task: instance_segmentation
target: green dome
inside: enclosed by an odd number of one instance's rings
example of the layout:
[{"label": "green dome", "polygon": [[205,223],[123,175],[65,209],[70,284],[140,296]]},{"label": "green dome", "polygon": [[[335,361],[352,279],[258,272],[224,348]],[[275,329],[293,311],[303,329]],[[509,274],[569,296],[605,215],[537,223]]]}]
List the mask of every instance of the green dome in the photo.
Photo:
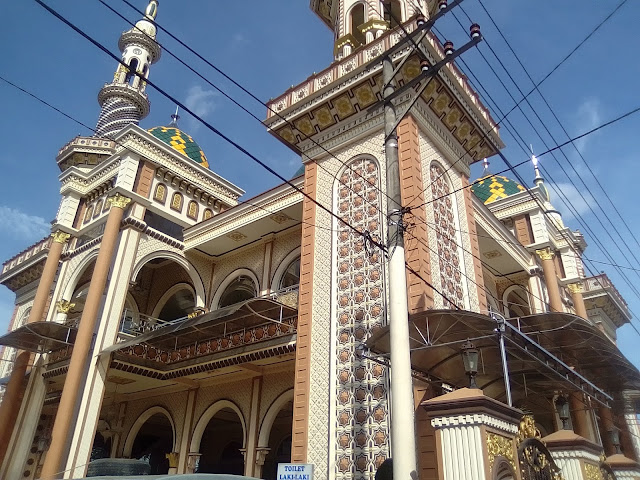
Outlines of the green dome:
[{"label": "green dome", "polygon": [[513,180],[501,175],[495,175],[489,174],[475,181],[471,188],[473,193],[486,205],[495,201],[526,190],[522,185]]},{"label": "green dome", "polygon": [[172,148],[193,160],[197,163],[205,167],[209,168],[209,164],[204,153],[191,136],[180,130],[172,126],[158,126],[148,130],[148,132],[172,147]]}]

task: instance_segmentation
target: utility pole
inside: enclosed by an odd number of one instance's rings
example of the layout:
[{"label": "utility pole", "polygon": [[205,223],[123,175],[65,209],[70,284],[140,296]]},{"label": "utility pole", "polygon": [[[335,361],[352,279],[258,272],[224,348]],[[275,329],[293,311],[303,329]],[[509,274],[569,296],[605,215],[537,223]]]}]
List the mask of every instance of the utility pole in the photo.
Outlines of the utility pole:
[{"label": "utility pole", "polygon": [[[423,16],[417,17],[418,35],[417,42],[410,33],[404,39],[413,42],[415,50],[422,58],[420,75],[396,90],[394,77],[408,59],[411,52],[394,68],[392,53],[402,45],[397,45],[386,52],[382,62],[383,93],[387,200],[389,293],[388,320],[390,327],[391,430],[391,457],[393,461],[393,478],[397,480],[418,480],[412,371],[411,365],[408,309],[405,262],[403,217],[406,212],[401,202],[397,126],[417,101],[431,78],[436,75],[439,69],[467,50],[481,42],[480,27],[474,23],[470,29],[471,41],[458,50],[454,50],[451,41],[444,44],[445,58],[432,65],[425,59],[422,42],[435,22],[463,0],[455,0],[447,6],[447,0],[440,0],[440,11],[427,21]],[[411,88],[416,88],[415,97],[399,117],[392,100]],[[426,81],[419,87],[420,81]]]},{"label": "utility pole", "polygon": [[398,145],[396,130],[396,110],[390,98],[395,90],[393,81],[394,69],[391,57],[386,55],[383,60],[385,147],[387,190],[388,240],[387,244],[390,293],[389,308],[391,367],[391,439],[393,466],[393,478],[406,480],[417,477],[414,406],[409,339],[408,306],[406,287],[403,212],[401,202]]}]

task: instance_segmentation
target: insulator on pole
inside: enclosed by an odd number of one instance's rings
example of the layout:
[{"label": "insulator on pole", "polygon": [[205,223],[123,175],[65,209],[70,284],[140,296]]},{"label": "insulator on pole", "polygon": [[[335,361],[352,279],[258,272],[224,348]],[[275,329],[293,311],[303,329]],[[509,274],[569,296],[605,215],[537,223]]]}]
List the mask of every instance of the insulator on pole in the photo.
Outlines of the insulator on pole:
[{"label": "insulator on pole", "polygon": [[418,28],[422,27],[426,22],[426,19],[424,15],[420,14],[416,17],[416,24]]},{"label": "insulator on pole", "polygon": [[453,54],[454,52],[455,51],[453,42],[449,41],[446,41],[443,47],[444,49],[444,54],[448,56]]},{"label": "insulator on pole", "polygon": [[423,73],[425,73],[430,69],[430,65],[428,61],[424,60],[423,59],[420,63],[420,68]]},{"label": "insulator on pole", "polygon": [[480,26],[476,23],[475,23],[470,26],[470,35],[471,39],[475,39],[481,37]]},{"label": "insulator on pole", "polygon": [[439,5],[439,10],[443,10],[443,9],[447,8],[448,4],[448,1],[446,0],[440,0]]}]

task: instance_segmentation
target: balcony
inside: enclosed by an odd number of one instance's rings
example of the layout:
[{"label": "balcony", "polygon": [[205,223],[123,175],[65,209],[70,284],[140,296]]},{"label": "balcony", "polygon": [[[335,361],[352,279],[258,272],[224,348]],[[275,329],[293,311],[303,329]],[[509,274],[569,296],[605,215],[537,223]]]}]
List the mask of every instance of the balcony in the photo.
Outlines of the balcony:
[{"label": "balcony", "polygon": [[102,351],[101,354],[114,353],[115,368],[142,370],[152,368],[147,374],[159,378],[189,373],[176,373],[196,368],[205,368],[205,364],[215,368],[233,362],[245,361],[290,353],[295,347],[295,337],[297,322],[298,285],[211,311],[200,309],[184,317],[169,321],[125,311],[121,320],[118,342]]},{"label": "balcony", "polygon": [[594,321],[599,318],[604,314],[613,325],[618,328],[631,321],[631,314],[625,301],[606,274],[605,273],[591,277],[586,278],[584,282],[584,291],[583,296],[586,308],[589,314],[589,318]]}]

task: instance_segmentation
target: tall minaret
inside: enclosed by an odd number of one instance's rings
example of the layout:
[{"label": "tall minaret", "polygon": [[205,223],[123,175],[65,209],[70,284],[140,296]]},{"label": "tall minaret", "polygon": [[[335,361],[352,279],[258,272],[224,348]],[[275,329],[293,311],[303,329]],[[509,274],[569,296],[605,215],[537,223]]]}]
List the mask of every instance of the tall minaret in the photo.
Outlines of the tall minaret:
[{"label": "tall minaret", "polygon": [[112,137],[130,123],[138,124],[140,120],[148,115],[150,108],[150,103],[145,92],[146,82],[132,72],[136,71],[147,79],[149,72],[149,67],[160,58],[161,48],[155,40],[157,27],[153,24],[157,14],[158,0],[150,0],[145,13],[145,17],[136,23],[135,27],[123,33],[119,40],[119,47],[122,53],[122,60],[128,67],[119,64],[112,82],[103,86],[98,95],[98,101],[102,108],[96,127],[95,136],[102,137]]}]

